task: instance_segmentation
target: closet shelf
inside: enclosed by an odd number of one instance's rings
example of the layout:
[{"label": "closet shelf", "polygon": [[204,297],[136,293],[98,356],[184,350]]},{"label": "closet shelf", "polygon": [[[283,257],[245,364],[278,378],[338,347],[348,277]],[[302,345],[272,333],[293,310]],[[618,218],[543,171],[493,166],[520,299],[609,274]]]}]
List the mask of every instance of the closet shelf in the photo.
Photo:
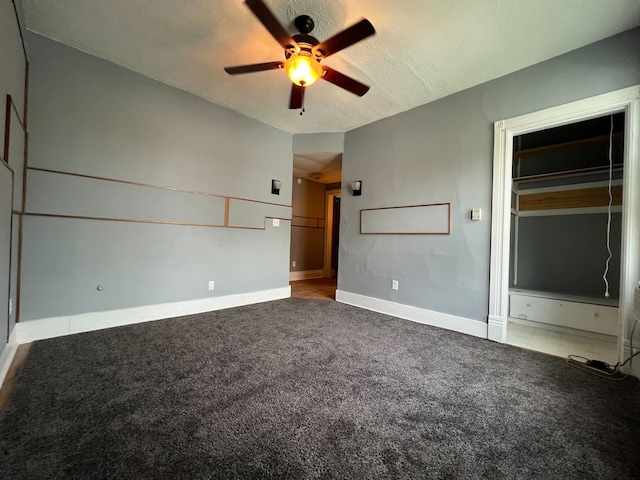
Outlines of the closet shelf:
[{"label": "closet shelf", "polygon": [[[531,181],[543,180],[564,177],[580,176],[588,174],[608,172],[609,170],[609,166],[602,166],[600,167],[595,167],[557,172],[515,177],[511,180],[516,183]],[[613,165],[612,171],[620,171],[623,169],[623,165],[619,164],[617,165]]]},{"label": "closet shelf", "polygon": [[[571,150],[590,145],[609,142],[609,134],[593,137],[550,145],[526,149],[516,150],[514,152],[514,162],[517,162],[524,157],[545,154],[565,150]],[[613,134],[613,140],[618,140],[623,138],[623,132]]]}]

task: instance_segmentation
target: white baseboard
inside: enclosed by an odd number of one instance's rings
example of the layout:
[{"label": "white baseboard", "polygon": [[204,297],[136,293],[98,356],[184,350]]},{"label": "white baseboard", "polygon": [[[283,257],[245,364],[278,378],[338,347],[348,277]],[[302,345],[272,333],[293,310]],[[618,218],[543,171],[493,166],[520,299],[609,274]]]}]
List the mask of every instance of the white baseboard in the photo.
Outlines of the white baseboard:
[{"label": "white baseboard", "polygon": [[322,278],[324,277],[324,272],[321,268],[317,270],[298,271],[290,272],[289,279],[291,281],[295,281],[311,279]]},{"label": "white baseboard", "polygon": [[488,333],[487,338],[490,340],[501,343],[506,343],[506,334],[507,330],[505,324],[506,320],[498,316],[488,315]]},{"label": "white baseboard", "polygon": [[18,347],[18,344],[16,340],[16,329],[15,326],[10,335],[8,342],[4,347],[3,351],[0,355],[0,389],[3,384],[8,372],[10,368]]},{"label": "white baseboard", "polygon": [[455,331],[482,338],[487,338],[487,323],[466,318],[424,309],[412,306],[406,305],[348,292],[336,290],[336,301],[378,312],[413,321],[419,323],[430,325]]},{"label": "white baseboard", "polygon": [[[638,355],[632,359],[623,367],[622,366],[622,371],[627,374],[635,377],[640,379],[640,355]],[[623,350],[623,361],[629,358],[632,354],[629,340],[625,340]],[[634,343],[634,351],[638,352],[640,346]]]},{"label": "white baseboard", "polygon": [[291,288],[288,286],[275,289],[179,302],[128,308],[103,312],[92,312],[76,315],[64,316],[24,321],[17,324],[14,330],[16,335],[15,340],[18,344],[55,337],[156,320],[200,313],[247,305],[291,297]]}]

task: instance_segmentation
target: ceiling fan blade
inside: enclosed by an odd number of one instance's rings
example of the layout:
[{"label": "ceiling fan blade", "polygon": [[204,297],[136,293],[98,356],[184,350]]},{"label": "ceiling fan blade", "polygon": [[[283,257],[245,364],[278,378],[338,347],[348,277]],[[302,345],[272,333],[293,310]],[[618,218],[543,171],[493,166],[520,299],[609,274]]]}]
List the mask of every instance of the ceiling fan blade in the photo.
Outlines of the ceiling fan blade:
[{"label": "ceiling fan blade", "polygon": [[325,58],[364,39],[376,33],[372,24],[368,20],[364,19],[359,22],[344,30],[314,47],[313,48],[313,52],[319,52]]},{"label": "ceiling fan blade", "polygon": [[224,69],[228,74],[232,75],[248,73],[262,71],[278,69],[283,67],[284,62],[280,61],[273,61],[275,62],[270,62],[255,64],[243,65],[239,66],[225,67]]},{"label": "ceiling fan blade", "polygon": [[328,67],[323,65],[324,74],[321,78],[358,96],[362,96],[368,91],[370,87],[359,82],[354,79]]},{"label": "ceiling fan blade", "polygon": [[246,0],[245,3],[278,43],[285,49],[289,46],[296,46],[296,43],[270,10],[262,0]]},{"label": "ceiling fan blade", "polygon": [[290,100],[289,109],[300,109],[303,105],[303,101],[304,93],[305,88],[292,83],[292,87]]}]

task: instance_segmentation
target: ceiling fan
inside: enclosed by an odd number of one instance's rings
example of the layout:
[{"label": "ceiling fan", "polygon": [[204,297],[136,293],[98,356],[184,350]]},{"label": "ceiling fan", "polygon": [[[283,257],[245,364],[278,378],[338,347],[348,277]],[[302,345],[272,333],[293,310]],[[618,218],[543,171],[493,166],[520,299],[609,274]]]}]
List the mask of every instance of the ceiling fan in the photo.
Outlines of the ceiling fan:
[{"label": "ceiling fan", "polygon": [[278,61],[229,67],[225,67],[225,71],[232,75],[279,69],[284,69],[293,84],[289,104],[290,109],[302,109],[300,115],[304,111],[303,104],[305,88],[309,86],[320,78],[359,96],[363,96],[368,91],[370,87],[325,65],[320,64],[321,60],[374,34],[375,30],[373,26],[368,20],[364,19],[321,43],[309,33],[314,29],[314,23],[311,17],[304,15],[299,16],[295,19],[294,24],[300,33],[292,36],[288,33],[262,0],[246,0],[245,3],[274,38],[284,49],[285,61]]}]

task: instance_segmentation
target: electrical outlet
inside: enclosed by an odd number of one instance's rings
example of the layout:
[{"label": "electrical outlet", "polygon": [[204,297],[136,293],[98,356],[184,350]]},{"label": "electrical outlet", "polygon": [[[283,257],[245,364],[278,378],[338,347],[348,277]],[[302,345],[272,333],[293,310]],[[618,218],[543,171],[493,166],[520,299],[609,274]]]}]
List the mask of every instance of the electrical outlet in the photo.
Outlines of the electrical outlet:
[{"label": "electrical outlet", "polygon": [[273,226],[275,227],[279,227],[280,225],[280,219],[273,219]]},{"label": "electrical outlet", "polygon": [[392,290],[396,290],[397,292],[398,288],[398,281],[396,280],[392,280]]},{"label": "electrical outlet", "polygon": [[11,315],[13,311],[13,303],[11,297],[9,300],[9,315]]},{"label": "electrical outlet", "polygon": [[209,281],[208,284],[208,290],[214,290],[215,283],[213,282],[215,281]]},{"label": "electrical outlet", "polygon": [[292,267],[296,267],[297,265],[297,263],[294,259],[292,262]]}]

